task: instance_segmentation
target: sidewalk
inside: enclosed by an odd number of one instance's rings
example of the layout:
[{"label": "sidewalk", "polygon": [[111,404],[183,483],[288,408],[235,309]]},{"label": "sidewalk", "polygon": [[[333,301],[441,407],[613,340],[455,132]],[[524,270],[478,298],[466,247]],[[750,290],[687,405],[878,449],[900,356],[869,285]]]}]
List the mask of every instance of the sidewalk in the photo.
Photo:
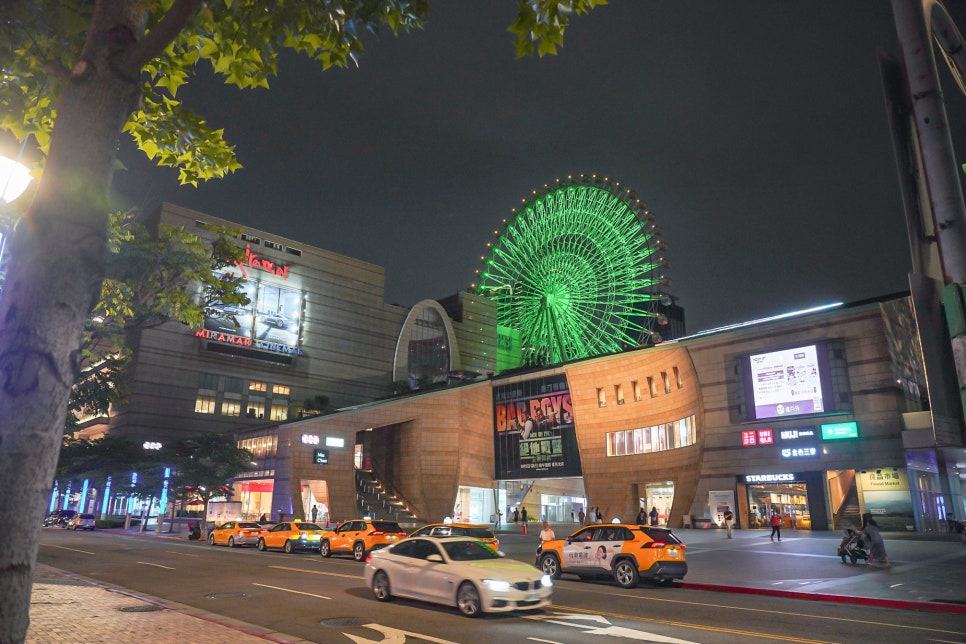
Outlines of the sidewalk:
[{"label": "sidewalk", "polygon": [[[780,596],[813,600],[872,605],[899,609],[933,611],[966,614],[966,545],[957,535],[885,532],[883,536],[891,565],[887,567],[865,564],[842,563],[836,552],[844,532],[783,530],[781,541],[770,541],[770,529],[734,530],[734,538],[728,540],[724,529],[673,529],[674,534],[685,543],[689,571],[682,586],[690,589]],[[509,543],[522,533],[522,524],[504,523],[498,531],[502,542]],[[577,523],[552,524],[557,538],[565,537],[578,529]],[[539,532],[539,523],[528,522],[528,540]]]},{"label": "sidewalk", "polygon": [[[771,542],[768,530],[735,530],[733,539],[727,539],[724,530],[706,529],[674,530],[685,543],[689,570],[682,587],[700,590],[757,594],[870,605],[909,610],[934,611],[966,614],[966,544],[949,535],[921,535],[914,533],[883,533],[891,567],[843,564],[835,553],[842,536],[836,533],[784,530],[781,542]],[[165,643],[222,644],[229,641],[239,644],[289,643],[312,644],[305,640],[162,599],[88,579],[38,564],[35,570],[27,642],[31,644],[71,644],[81,641],[90,644],[142,641]],[[539,531],[538,522],[529,522],[527,536],[523,536],[521,524],[504,524],[497,531],[504,545],[529,546]],[[577,529],[576,523],[553,524],[557,537],[564,537]],[[125,533],[157,538],[186,538],[134,529]]]}]

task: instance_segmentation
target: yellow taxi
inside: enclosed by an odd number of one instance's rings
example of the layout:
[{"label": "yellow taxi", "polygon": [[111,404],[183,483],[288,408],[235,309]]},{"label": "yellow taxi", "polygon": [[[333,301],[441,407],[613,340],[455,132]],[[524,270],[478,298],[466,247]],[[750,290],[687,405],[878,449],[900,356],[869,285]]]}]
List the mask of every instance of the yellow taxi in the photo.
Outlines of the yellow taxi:
[{"label": "yellow taxi", "polygon": [[320,539],[325,530],[313,523],[296,520],[277,523],[269,529],[263,530],[257,541],[258,550],[264,551],[270,549],[282,549],[287,553],[291,553],[297,550],[319,550]]},{"label": "yellow taxi", "polygon": [[335,553],[351,554],[356,561],[363,562],[369,552],[392,544],[408,537],[407,533],[395,521],[366,519],[358,519],[343,522],[334,529],[325,532],[320,541],[319,550],[322,557],[328,557]]},{"label": "yellow taxi", "polygon": [[411,533],[409,537],[422,536],[439,537],[464,536],[473,538],[483,543],[494,550],[499,550],[499,541],[492,531],[489,525],[461,523],[435,523],[426,525]]},{"label": "yellow taxi", "polygon": [[590,577],[610,577],[623,588],[634,588],[642,577],[667,586],[676,579],[683,579],[689,569],[685,559],[685,545],[669,528],[629,524],[597,524],[584,527],[567,537],[542,543],[536,551],[536,566],[556,580],[564,573],[573,574],[582,579]]},{"label": "yellow taxi", "polygon": [[226,545],[231,548],[242,545],[256,545],[263,531],[261,527],[258,523],[249,521],[229,521],[216,527],[209,533],[207,541],[211,545]]}]

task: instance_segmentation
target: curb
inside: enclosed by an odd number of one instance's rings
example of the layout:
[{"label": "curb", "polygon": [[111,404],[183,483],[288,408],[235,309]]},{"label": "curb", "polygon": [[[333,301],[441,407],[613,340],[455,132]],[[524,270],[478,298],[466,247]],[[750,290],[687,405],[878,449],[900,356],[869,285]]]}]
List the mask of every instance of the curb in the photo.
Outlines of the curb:
[{"label": "curb", "polygon": [[896,600],[821,593],[812,593],[727,585],[681,582],[677,586],[683,588],[698,590],[779,597],[815,601],[821,601],[871,606],[897,609],[958,614],[966,614],[966,605],[953,604],[938,602],[922,602],[907,600]]}]

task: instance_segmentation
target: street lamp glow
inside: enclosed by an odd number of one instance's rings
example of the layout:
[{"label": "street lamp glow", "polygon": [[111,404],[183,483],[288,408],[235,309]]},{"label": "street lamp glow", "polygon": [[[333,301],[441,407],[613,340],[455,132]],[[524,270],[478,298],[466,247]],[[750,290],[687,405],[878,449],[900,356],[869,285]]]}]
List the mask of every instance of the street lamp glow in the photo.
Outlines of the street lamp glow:
[{"label": "street lamp glow", "polygon": [[32,179],[28,168],[20,163],[5,157],[0,156],[0,198],[4,203],[8,203],[19,197],[26,189]]}]

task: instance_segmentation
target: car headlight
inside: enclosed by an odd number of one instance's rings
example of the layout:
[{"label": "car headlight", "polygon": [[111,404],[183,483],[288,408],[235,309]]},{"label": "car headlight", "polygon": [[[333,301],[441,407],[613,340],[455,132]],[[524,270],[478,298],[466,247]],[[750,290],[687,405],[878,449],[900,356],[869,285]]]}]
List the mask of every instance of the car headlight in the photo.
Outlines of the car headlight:
[{"label": "car headlight", "polygon": [[552,584],[553,585],[551,576],[546,574],[542,576],[541,581],[541,585],[544,587],[552,587]]},{"label": "car headlight", "polygon": [[505,581],[489,579],[484,579],[482,583],[495,592],[504,592],[508,591],[511,587],[510,583]]}]

